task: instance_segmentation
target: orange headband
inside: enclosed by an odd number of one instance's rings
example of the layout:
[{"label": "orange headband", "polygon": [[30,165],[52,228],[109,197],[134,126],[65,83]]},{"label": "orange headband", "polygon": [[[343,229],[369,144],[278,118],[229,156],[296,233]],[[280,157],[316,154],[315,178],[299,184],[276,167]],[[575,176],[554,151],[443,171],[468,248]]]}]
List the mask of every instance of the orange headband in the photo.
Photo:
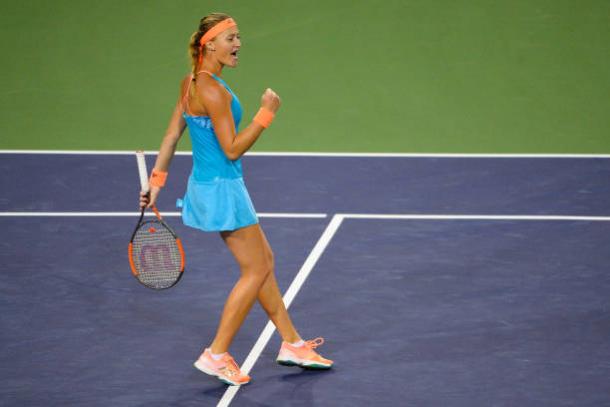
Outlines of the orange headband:
[{"label": "orange headband", "polygon": [[231,18],[223,20],[214,26],[204,34],[200,40],[200,53],[199,57],[198,64],[201,65],[203,58],[203,47],[206,43],[214,38],[220,33],[228,29],[237,25],[235,21]]},{"label": "orange headband", "polygon": [[237,25],[235,21],[231,18],[223,20],[210,29],[200,40],[200,46],[203,47],[205,43],[209,41],[215,37],[221,32],[232,27]]}]

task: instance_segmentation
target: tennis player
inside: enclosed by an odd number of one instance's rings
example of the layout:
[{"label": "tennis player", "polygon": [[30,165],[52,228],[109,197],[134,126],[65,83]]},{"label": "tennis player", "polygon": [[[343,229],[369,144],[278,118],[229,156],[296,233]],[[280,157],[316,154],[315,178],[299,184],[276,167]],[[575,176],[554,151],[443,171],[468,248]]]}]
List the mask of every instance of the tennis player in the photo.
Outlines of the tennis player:
[{"label": "tennis player", "polygon": [[259,301],[283,339],[277,359],[278,364],[317,369],[329,369],[333,362],[320,356],[314,349],[323,343],[323,338],[304,341],[296,330],[284,305],[274,273],[274,260],[272,251],[263,231],[243,180],[240,157],[249,150],[265,129],[270,126],[280,106],[280,98],[272,89],[266,89],[262,96],[260,109],[251,122],[242,130],[237,132],[242,116],[242,108],[237,97],[221,77],[223,67],[235,68],[238,64],[238,55],[241,45],[240,34],[235,21],[228,14],[212,13],[200,20],[199,29],[192,35],[189,50],[192,61],[192,73],[183,79],[179,97],[161,146],[151,178],[150,196],[140,195],[140,205],[150,207],[155,203],[167,176],[167,171],[179,140],[187,125],[192,139],[193,153],[193,165],[184,199],[179,200],[183,221],[186,225],[205,231],[218,232],[239,264],[241,275],[228,297],[225,304],[215,338],[194,363],[196,368],[231,385],[242,385],[250,382],[250,377],[242,372],[228,351],[233,339],[249,312],[255,300]]}]

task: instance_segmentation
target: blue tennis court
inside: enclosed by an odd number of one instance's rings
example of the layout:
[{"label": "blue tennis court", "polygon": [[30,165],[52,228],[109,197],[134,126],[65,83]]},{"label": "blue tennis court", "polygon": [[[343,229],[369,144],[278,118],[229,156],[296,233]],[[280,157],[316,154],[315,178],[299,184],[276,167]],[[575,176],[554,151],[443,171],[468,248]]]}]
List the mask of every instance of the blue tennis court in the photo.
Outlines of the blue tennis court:
[{"label": "blue tennis court", "polygon": [[277,279],[284,293],[302,276],[289,310],[302,335],[327,339],[322,351],[337,363],[330,372],[314,372],[279,366],[274,361],[281,340],[275,333],[257,349],[268,319],[256,306],[237,336],[231,351],[239,363],[251,359],[252,384],[230,388],[192,368],[192,363],[213,335],[225,297],[240,272],[218,235],[201,233],[182,225],[173,203],[183,194],[191,158],[187,154],[175,156],[170,177],[158,205],[184,242],[187,259],[186,275],[176,287],[160,293],[145,289],[131,276],[125,247],[137,219],[138,178],[133,154],[60,154],[0,153],[2,249],[0,254],[6,278],[0,280],[1,321],[0,392],[5,405],[170,406],[220,405],[259,406],[450,405],[598,406],[610,404],[606,381],[610,373],[610,277],[607,266],[610,262],[610,161],[607,157],[375,155],[290,155],[250,154],[243,159],[249,190],[275,254]]}]

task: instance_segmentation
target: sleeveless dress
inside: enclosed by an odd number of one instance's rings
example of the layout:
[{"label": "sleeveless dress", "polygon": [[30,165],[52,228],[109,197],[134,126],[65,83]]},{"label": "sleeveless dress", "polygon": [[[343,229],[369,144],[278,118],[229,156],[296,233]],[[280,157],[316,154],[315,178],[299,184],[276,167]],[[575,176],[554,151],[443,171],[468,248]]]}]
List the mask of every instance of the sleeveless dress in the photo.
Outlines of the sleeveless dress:
[{"label": "sleeveless dress", "polygon": [[[205,231],[231,231],[250,225],[258,223],[258,218],[243,179],[241,159],[233,161],[229,160],[224,153],[219,143],[209,116],[194,116],[187,113],[188,88],[186,89],[183,116],[187,124],[192,142],[193,160],[193,167],[188,180],[187,189],[183,199],[177,200],[177,207],[182,209],[182,220],[185,225]],[[242,109],[238,98],[223,80],[217,76],[206,71],[230,93],[232,97],[230,106],[235,126],[236,134],[242,115]]]}]

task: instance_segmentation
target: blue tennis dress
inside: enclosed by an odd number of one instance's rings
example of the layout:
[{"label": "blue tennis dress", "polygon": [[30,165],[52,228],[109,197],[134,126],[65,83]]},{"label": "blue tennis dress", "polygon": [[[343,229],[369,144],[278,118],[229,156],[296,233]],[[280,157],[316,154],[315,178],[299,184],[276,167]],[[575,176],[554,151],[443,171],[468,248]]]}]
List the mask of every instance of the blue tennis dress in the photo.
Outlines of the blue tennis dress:
[{"label": "blue tennis dress", "polygon": [[[224,153],[219,143],[213,128],[211,118],[207,116],[192,116],[183,111],[192,142],[193,158],[193,164],[192,171],[189,177],[186,192],[183,198],[178,200],[177,206],[182,209],[182,218],[185,225],[206,231],[229,231],[258,223],[258,218],[243,179],[241,159],[233,161],[229,160]],[[236,133],[242,117],[242,109],[238,98],[223,80],[214,74],[210,75],[228,90],[232,96],[231,110],[235,125]]]}]

